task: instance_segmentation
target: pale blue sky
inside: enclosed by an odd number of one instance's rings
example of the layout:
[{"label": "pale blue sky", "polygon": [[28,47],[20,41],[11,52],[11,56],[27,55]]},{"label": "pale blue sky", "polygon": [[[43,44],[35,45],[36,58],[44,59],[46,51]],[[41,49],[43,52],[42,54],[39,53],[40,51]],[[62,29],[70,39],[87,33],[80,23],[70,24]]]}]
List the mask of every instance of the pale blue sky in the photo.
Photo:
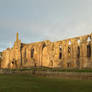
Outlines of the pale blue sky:
[{"label": "pale blue sky", "polygon": [[19,32],[20,34],[20,40],[21,38],[22,42],[29,43],[37,41],[48,40],[55,41],[73,37],[91,33],[92,31],[92,0],[0,0],[0,50],[4,49],[10,46],[10,41],[13,45],[14,40],[15,42],[16,32]]}]

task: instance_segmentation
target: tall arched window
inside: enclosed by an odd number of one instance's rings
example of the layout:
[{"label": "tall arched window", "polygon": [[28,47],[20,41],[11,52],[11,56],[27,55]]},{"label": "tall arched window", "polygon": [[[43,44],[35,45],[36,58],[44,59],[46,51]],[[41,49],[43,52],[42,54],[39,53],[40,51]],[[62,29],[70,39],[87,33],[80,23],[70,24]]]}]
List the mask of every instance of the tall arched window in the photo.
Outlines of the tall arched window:
[{"label": "tall arched window", "polygon": [[62,59],[62,46],[59,46],[59,59]]},{"label": "tall arched window", "polygon": [[26,50],[25,48],[24,57],[26,57]]},{"label": "tall arched window", "polygon": [[46,46],[45,42],[42,47],[42,51]]},{"label": "tall arched window", "polygon": [[62,52],[60,52],[59,55],[59,59],[62,59]]},{"label": "tall arched window", "polygon": [[87,41],[90,42],[91,41],[91,37],[88,37]]},{"label": "tall arched window", "polygon": [[80,43],[80,39],[77,40],[79,46]]},{"label": "tall arched window", "polygon": [[34,48],[32,48],[31,51],[31,58],[33,58],[34,54]]},{"label": "tall arched window", "polygon": [[68,45],[68,53],[72,52],[71,51],[71,49]]},{"label": "tall arched window", "polygon": [[70,40],[68,44],[71,45],[71,41]]},{"label": "tall arched window", "polygon": [[91,57],[91,45],[89,45],[91,44],[87,45],[87,57]]},{"label": "tall arched window", "polygon": [[77,52],[78,50],[77,55],[78,59],[80,56],[80,47],[78,45],[78,49]]},{"label": "tall arched window", "polygon": [[71,41],[69,41],[68,46],[68,52],[70,55],[71,51],[71,43],[72,45]]}]

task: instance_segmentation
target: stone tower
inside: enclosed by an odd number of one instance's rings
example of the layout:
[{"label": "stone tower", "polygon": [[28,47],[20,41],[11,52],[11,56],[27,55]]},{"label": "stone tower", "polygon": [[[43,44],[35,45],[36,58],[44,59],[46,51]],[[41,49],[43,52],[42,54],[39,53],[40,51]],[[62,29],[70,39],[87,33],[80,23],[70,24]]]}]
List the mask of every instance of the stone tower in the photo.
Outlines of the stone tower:
[{"label": "stone tower", "polygon": [[16,41],[20,40],[19,39],[19,33],[17,31],[16,37]]},{"label": "stone tower", "polygon": [[20,67],[22,63],[21,56],[21,40],[19,40],[19,35],[17,31],[16,36],[16,40],[14,44],[14,49],[15,55],[15,59],[18,67]]}]

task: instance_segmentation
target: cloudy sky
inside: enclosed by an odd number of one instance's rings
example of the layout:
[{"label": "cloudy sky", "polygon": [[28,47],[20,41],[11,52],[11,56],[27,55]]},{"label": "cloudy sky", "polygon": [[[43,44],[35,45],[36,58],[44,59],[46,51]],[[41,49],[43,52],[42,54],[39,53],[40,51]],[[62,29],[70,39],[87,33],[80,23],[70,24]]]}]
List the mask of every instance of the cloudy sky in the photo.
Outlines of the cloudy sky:
[{"label": "cloudy sky", "polygon": [[48,40],[55,41],[73,37],[91,33],[92,31],[92,0],[0,0],[0,51],[7,48],[7,47],[11,47],[16,38],[16,32],[19,32],[20,36],[20,39],[25,43],[29,43],[37,41]]}]

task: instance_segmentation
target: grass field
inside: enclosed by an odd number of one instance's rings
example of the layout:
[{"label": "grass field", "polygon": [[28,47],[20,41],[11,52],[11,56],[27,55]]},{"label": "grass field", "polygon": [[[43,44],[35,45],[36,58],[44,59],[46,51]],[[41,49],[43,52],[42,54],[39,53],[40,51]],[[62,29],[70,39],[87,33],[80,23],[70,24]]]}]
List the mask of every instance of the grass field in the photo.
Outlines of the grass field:
[{"label": "grass field", "polygon": [[92,80],[72,80],[72,79],[70,80],[68,79],[69,80],[57,78],[56,80],[56,78],[52,78],[38,77],[33,76],[30,74],[1,74],[0,77],[0,92],[92,92]]}]

